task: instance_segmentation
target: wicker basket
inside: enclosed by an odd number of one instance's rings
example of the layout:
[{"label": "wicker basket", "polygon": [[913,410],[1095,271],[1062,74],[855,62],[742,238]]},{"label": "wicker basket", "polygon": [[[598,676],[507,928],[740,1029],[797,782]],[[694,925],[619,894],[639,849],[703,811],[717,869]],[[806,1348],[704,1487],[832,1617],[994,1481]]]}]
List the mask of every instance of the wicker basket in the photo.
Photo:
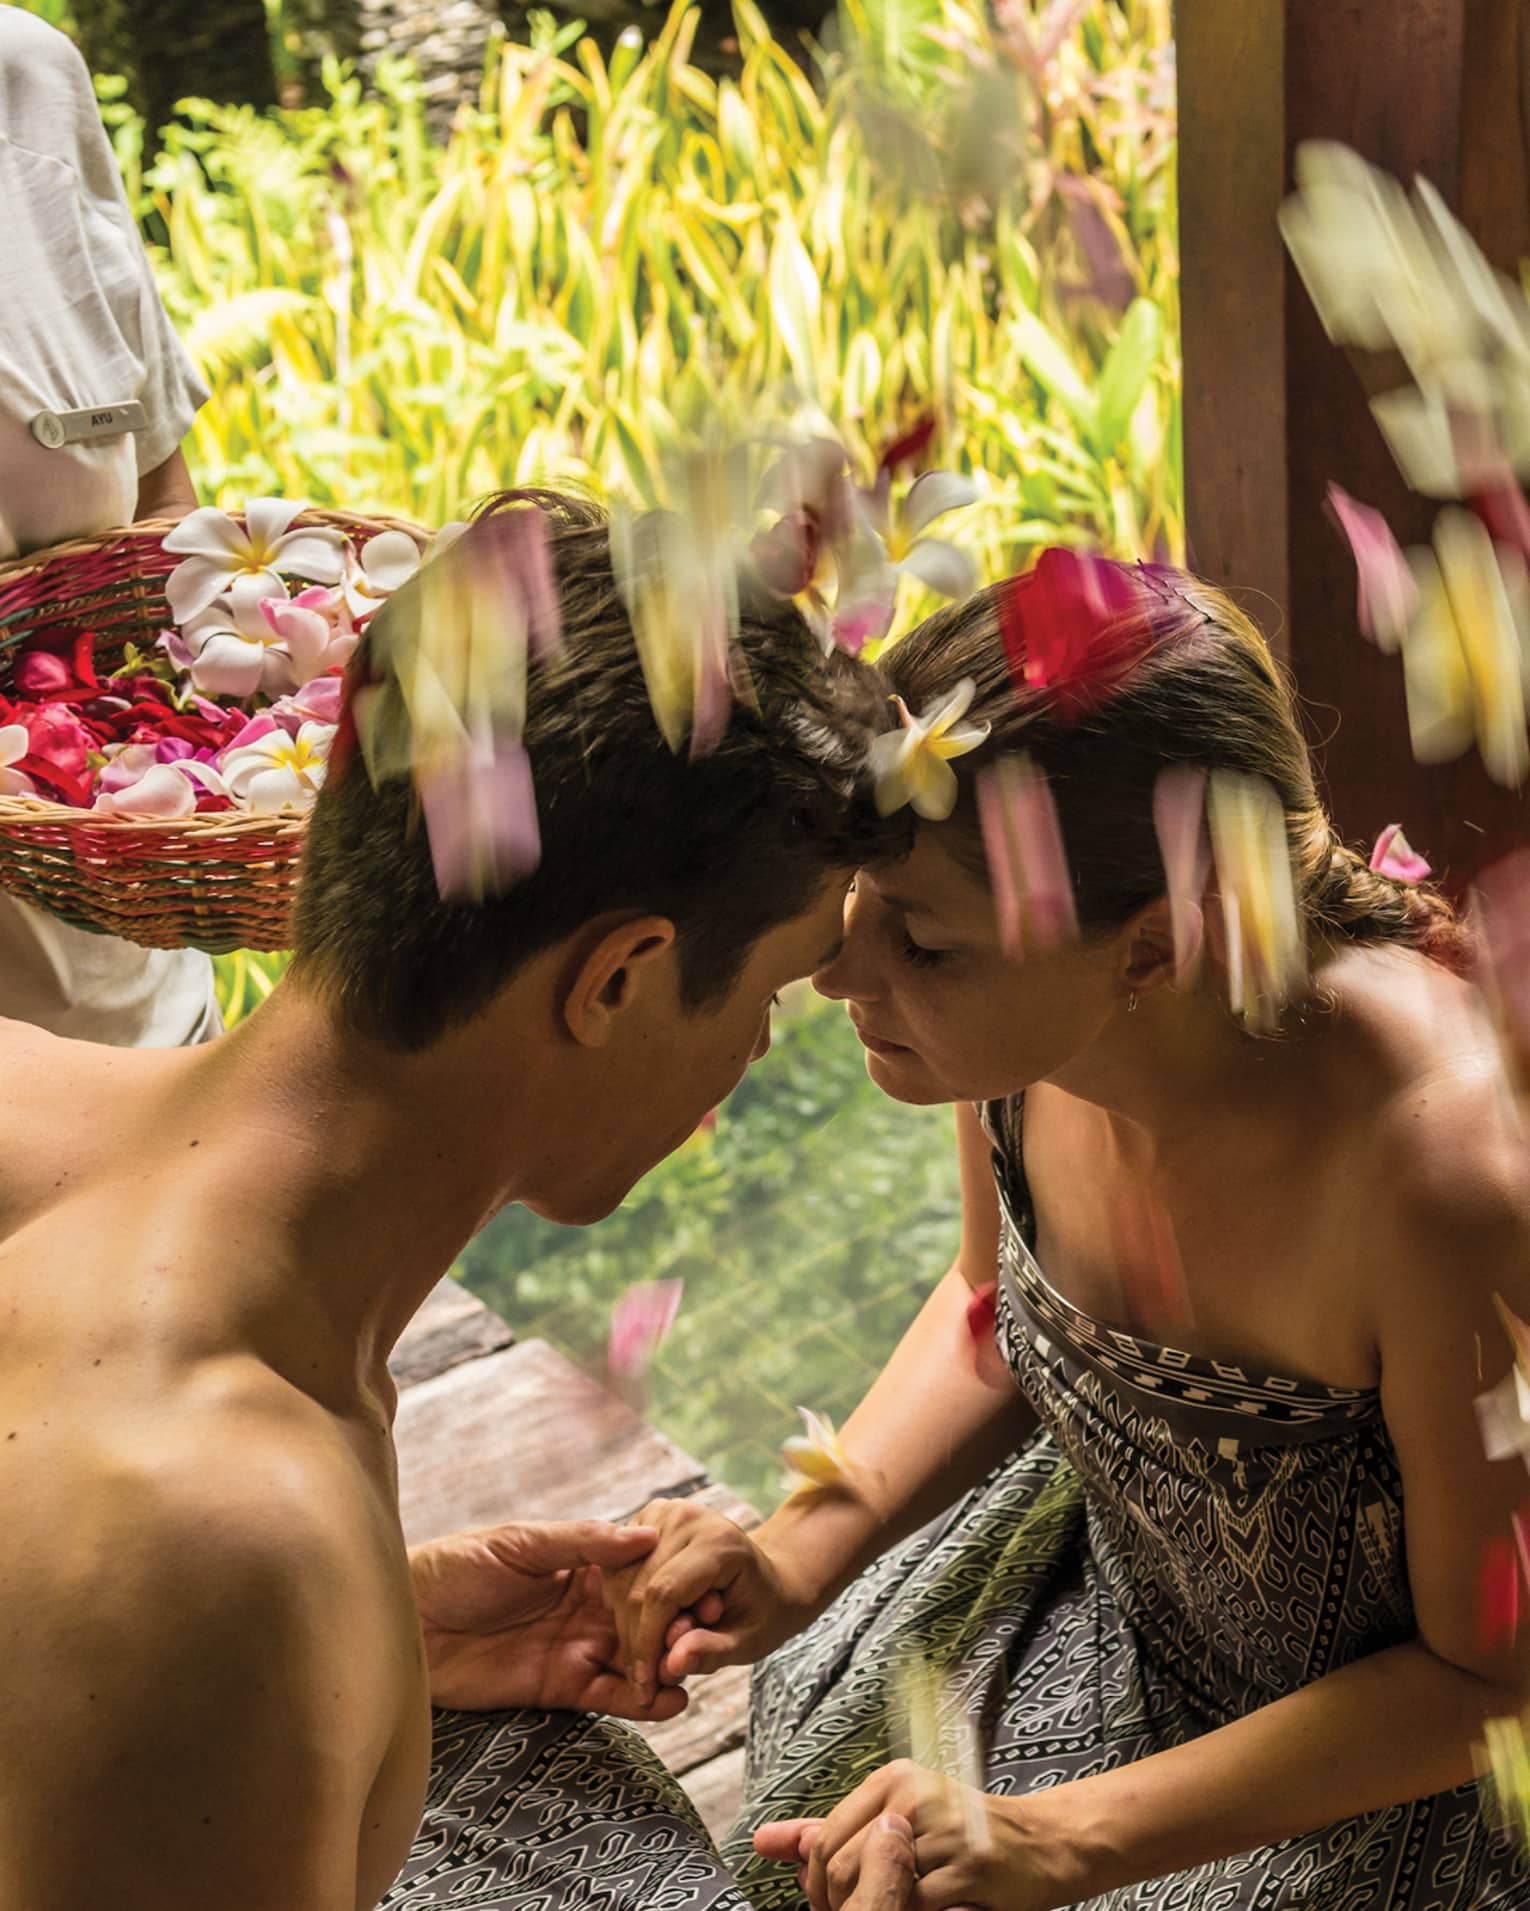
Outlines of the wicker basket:
[{"label": "wicker basket", "polygon": [[[120,818],[29,797],[0,796],[0,887],[73,925],[157,948],[196,947],[215,954],[239,948],[274,950],[289,946],[289,923],[306,823],[304,814],[205,813],[173,822]],[[174,520],[153,520],[0,563],[0,691],[8,688],[17,648],[39,629],[93,630],[95,666],[105,675],[119,667],[128,641],[148,649],[170,620],[163,584],[180,559],[161,548]],[[427,533],[406,521],[313,510],[294,520],[297,525],[322,525],[362,539],[385,530],[403,530],[423,546]]]}]

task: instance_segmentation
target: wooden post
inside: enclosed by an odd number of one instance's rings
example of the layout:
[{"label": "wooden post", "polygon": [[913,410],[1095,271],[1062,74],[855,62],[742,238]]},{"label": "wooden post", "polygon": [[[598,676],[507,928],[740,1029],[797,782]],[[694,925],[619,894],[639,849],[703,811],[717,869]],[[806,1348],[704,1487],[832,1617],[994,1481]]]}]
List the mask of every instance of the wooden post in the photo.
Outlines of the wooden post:
[{"label": "wooden post", "polygon": [[1397,381],[1395,369],[1355,363],[1327,340],[1275,231],[1274,213],[1293,184],[1293,152],[1304,139],[1337,138],[1404,180],[1427,175],[1502,267],[1530,252],[1526,123],[1530,57],[1530,0],[1245,0],[1181,0],[1177,10],[1180,86],[1180,188],[1187,512],[1192,564],[1211,580],[1234,589],[1294,671],[1338,826],[1353,840],[1369,840],[1384,824],[1401,821],[1414,843],[1454,885],[1526,834],[1530,803],[1488,781],[1474,755],[1451,765],[1420,767],[1411,758],[1399,660],[1378,653],[1358,635],[1354,565],[1323,504],[1330,481],[1382,510],[1404,542],[1426,540],[1436,507],[1406,490],[1369,412],[1366,392]]}]

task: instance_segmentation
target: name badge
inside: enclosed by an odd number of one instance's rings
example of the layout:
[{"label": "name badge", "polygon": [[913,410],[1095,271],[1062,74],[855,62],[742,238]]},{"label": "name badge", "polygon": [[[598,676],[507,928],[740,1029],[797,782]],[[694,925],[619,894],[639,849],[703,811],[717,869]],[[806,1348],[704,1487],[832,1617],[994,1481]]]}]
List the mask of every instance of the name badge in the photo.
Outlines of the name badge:
[{"label": "name badge", "polygon": [[71,443],[110,438],[146,429],[147,415],[143,403],[135,400],[61,412],[43,411],[34,416],[29,427],[35,439],[46,448],[57,449]]}]

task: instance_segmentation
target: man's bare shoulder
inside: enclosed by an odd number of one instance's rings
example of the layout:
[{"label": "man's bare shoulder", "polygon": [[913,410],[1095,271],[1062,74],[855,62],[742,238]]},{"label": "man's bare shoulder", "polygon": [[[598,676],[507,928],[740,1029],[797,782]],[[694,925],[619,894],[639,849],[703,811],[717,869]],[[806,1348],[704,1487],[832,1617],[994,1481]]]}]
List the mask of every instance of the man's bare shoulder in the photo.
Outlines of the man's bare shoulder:
[{"label": "man's bare shoulder", "polygon": [[27,1643],[0,1656],[0,1906],[25,1903],[33,1911],[107,1901],[130,1911],[299,1904],[314,1911],[354,1911],[358,1822],[397,1718],[376,1658],[390,1625],[390,1594],[359,1489],[321,1442],[247,1442],[205,1424],[176,1453],[120,1453],[105,1465],[80,1464],[56,1484],[53,1532],[10,1533],[0,1585],[0,1637]]}]

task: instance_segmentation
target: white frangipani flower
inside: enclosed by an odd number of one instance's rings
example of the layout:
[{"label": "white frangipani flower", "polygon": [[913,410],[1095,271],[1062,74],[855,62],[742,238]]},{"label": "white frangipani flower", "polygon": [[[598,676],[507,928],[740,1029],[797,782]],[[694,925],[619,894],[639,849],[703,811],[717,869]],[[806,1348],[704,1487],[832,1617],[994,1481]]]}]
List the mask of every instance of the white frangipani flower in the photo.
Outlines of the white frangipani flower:
[{"label": "white frangipani flower", "polygon": [[962,679],[943,701],[917,719],[899,697],[894,699],[900,714],[901,728],[874,739],[869,752],[869,764],[874,778],[877,808],[882,815],[890,815],[907,803],[924,819],[937,822],[951,816],[959,789],[949,762],[978,748],[989,737],[989,724],[961,722],[977,691],[973,679]]},{"label": "white frangipani flower", "polygon": [[230,795],[241,805],[256,813],[273,814],[289,808],[303,810],[311,807],[324,780],[335,726],[305,721],[294,736],[277,727],[246,744],[230,748],[222,758],[223,777]]},{"label": "white frangipani flower", "polygon": [[340,532],[322,527],[289,528],[304,508],[303,502],[261,497],[247,502],[244,526],[214,507],[201,507],[186,515],[163,540],[163,549],[184,559],[166,580],[165,591],[174,623],[185,626],[237,580],[257,577],[265,583],[267,595],[276,590],[281,572],[326,585],[341,582],[345,540]]}]

